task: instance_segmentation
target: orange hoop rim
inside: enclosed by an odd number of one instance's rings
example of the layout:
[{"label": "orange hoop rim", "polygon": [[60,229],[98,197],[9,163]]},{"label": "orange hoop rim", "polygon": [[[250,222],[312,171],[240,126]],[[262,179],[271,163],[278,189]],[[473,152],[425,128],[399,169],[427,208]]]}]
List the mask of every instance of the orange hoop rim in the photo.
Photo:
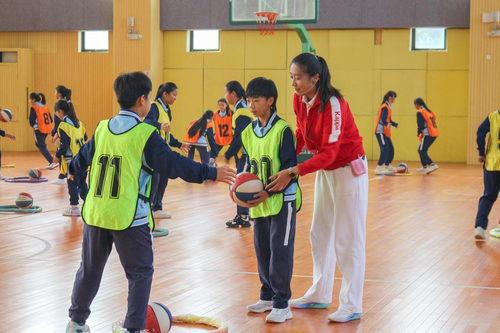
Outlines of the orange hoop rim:
[{"label": "orange hoop rim", "polygon": [[277,20],[279,16],[279,13],[273,12],[256,12],[254,13],[257,24],[259,27],[261,36],[262,35],[274,35],[274,30]]}]

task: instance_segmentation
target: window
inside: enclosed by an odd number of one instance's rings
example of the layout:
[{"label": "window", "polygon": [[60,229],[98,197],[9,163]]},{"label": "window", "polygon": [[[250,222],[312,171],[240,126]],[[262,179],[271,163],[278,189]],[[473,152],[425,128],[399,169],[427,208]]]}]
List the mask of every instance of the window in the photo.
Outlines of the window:
[{"label": "window", "polygon": [[108,52],[109,48],[109,31],[82,31],[80,41],[81,41],[80,46],[80,52]]},{"label": "window", "polygon": [[193,30],[188,32],[188,38],[189,52],[213,52],[220,51],[220,30]]},{"label": "window", "polygon": [[446,51],[446,28],[411,28],[411,51]]}]

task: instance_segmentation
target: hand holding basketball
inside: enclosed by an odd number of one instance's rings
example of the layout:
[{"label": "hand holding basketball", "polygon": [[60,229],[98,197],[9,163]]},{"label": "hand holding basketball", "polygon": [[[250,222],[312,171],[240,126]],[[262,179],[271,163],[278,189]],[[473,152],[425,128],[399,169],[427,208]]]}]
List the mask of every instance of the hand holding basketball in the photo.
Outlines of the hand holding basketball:
[{"label": "hand holding basketball", "polygon": [[217,167],[217,176],[216,181],[221,182],[227,183],[228,185],[232,185],[234,182],[236,178],[236,171],[228,166],[219,166],[221,167]]},{"label": "hand holding basketball", "polygon": [[257,199],[250,201],[248,201],[247,204],[249,208],[255,207],[266,200],[268,197],[269,199],[269,194],[264,190],[253,196]]}]

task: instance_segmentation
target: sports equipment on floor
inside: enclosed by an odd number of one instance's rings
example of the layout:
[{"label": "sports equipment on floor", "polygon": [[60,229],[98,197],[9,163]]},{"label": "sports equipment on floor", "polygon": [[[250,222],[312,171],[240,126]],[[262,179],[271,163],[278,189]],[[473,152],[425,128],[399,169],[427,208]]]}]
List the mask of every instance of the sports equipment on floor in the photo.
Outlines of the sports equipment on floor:
[{"label": "sports equipment on floor", "polygon": [[18,194],[15,200],[15,204],[18,208],[22,209],[26,209],[30,208],[33,204],[33,198],[30,194],[25,192],[22,192]]}]

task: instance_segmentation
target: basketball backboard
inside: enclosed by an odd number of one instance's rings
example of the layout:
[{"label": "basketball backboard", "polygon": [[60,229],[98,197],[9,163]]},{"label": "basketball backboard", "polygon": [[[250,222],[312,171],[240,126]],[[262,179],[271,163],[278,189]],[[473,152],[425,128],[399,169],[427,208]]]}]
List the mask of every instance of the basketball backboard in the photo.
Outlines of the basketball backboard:
[{"label": "basketball backboard", "polygon": [[276,24],[293,24],[316,23],[318,20],[318,16],[319,0],[230,0],[229,5],[229,20],[231,25],[255,25],[256,21],[255,12],[277,12],[279,15]]}]

